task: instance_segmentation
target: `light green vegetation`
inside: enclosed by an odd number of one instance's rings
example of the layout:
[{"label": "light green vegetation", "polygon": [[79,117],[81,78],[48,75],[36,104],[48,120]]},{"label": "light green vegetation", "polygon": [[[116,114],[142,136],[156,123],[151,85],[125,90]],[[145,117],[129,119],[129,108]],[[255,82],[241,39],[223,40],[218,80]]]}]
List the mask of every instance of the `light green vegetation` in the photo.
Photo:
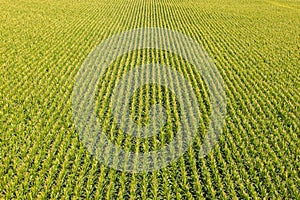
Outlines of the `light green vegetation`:
[{"label": "light green vegetation", "polygon": [[[285,1],[279,0],[134,0],[0,0],[0,149],[0,198],[8,199],[75,198],[165,199],[218,198],[224,199],[247,198],[300,198],[300,118],[300,3],[296,0]],[[99,85],[97,101],[98,116],[109,138],[126,150],[137,151],[146,151],[158,149],[170,141],[180,118],[176,96],[166,88],[148,85],[135,92],[131,99],[132,118],[140,125],[149,123],[149,106],[158,103],[164,105],[168,115],[166,124],[160,134],[148,139],[134,139],[119,132],[109,113],[111,92],[115,81],[121,77],[123,72],[141,63],[159,62],[170,66],[182,73],[195,88],[201,112],[198,136],[191,148],[178,160],[167,167],[157,171],[139,174],[122,172],[109,168],[97,161],[86,149],[79,139],[72,117],[72,92],[77,73],[86,56],[104,40],[123,31],[144,27],[159,27],[171,29],[188,35],[204,47],[214,61],[224,80],[227,98],[227,114],[223,132],[216,147],[205,158],[198,158],[197,153],[209,119],[209,96],[204,82],[191,65],[179,57],[168,52],[151,49],[130,52],[119,58],[112,64]]]}]

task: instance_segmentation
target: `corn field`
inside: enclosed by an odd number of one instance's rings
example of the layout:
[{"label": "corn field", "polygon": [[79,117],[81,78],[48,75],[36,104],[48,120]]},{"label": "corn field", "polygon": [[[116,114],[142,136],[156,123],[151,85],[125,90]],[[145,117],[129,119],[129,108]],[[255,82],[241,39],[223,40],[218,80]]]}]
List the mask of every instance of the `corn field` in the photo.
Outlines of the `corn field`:
[{"label": "corn field", "polygon": [[[295,0],[97,0],[0,0],[0,50],[1,54],[0,65],[0,199],[251,199],[300,199],[300,12],[300,2]],[[167,153],[151,154],[167,148]],[[99,68],[99,63],[106,64],[106,68]],[[201,52],[192,49],[201,46]],[[150,155],[141,158],[135,155]]]}]

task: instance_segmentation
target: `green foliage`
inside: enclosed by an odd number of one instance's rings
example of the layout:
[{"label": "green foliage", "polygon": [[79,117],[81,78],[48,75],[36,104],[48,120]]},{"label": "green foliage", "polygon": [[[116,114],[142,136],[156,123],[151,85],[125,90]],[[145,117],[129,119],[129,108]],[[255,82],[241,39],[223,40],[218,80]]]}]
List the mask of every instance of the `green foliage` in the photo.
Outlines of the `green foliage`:
[{"label": "green foliage", "polygon": [[[41,199],[91,198],[124,199],[210,199],[265,198],[300,199],[300,147],[300,100],[300,76],[299,48],[300,34],[299,1],[293,0],[256,1],[196,0],[187,1],[171,0],[91,0],[87,1],[75,0],[48,0],[42,1],[26,0],[20,1],[0,0],[0,50],[1,54],[0,69],[0,198]],[[91,156],[79,140],[72,118],[72,105],[71,96],[76,74],[85,58],[101,41],[123,31],[143,27],[163,27],[184,33],[202,45],[213,59],[225,82],[228,111],[224,128],[218,144],[205,158],[197,157],[209,118],[210,108],[209,96],[202,78],[188,62],[171,53],[152,49],[147,49],[131,52],[117,59],[108,70],[99,85],[97,103],[98,117],[111,140],[125,149],[133,151],[148,151],[158,149],[170,141],[176,131],[180,114],[176,97],[172,92],[160,87],[147,86],[134,93],[130,100],[132,117],[140,126],[149,122],[149,106],[159,103],[165,106],[168,116],[166,124],[158,135],[148,139],[134,139],[121,133],[111,119],[110,112],[110,96],[115,82],[127,71],[136,65],[154,62],[158,62],[174,68],[184,75],[194,87],[200,105],[201,117],[199,133],[192,147],[177,161],[163,169],[149,173],[133,174],[117,171],[106,167]]]}]

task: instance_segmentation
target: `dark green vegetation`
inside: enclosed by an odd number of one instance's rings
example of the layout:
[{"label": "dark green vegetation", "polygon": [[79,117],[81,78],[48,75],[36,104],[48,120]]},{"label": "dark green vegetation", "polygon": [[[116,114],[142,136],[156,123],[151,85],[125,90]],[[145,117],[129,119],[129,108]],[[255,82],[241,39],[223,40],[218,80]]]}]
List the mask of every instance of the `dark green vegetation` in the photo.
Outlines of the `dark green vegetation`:
[{"label": "dark green vegetation", "polygon": [[[300,3],[296,0],[285,1],[281,0],[268,1],[236,0],[203,0],[181,1],[175,0],[24,0],[0,0],[1,21],[0,26],[0,175],[0,198],[40,199],[45,198],[143,198],[155,199],[228,198],[300,198],[300,121],[300,57]],[[176,99],[170,91],[152,86],[141,88],[132,98],[132,115],[138,124],[146,124],[148,115],[147,108],[154,102],[159,102],[165,105],[169,113],[168,123],[160,137],[135,143],[131,138],[120,138],[118,132],[105,114],[113,81],[117,79],[125,68],[144,62],[159,61],[167,63],[190,78],[192,84],[197,85],[202,119],[199,132],[199,137],[184,156],[166,168],[151,173],[133,174],[117,171],[104,166],[88,153],[79,139],[72,118],[72,101],[71,97],[76,74],[87,55],[103,40],[123,31],[142,27],[163,27],[181,32],[191,37],[205,48],[217,66],[225,83],[227,99],[227,115],[223,132],[218,143],[209,155],[201,159],[197,159],[197,148],[204,133],[208,118],[208,95],[203,82],[199,75],[187,76],[193,72],[188,63],[165,52],[154,50],[135,51],[117,60],[111,67],[99,88],[98,106],[99,116],[108,132],[110,139],[127,149],[145,151],[158,148],[172,139],[172,132],[176,127],[177,116]]]}]

